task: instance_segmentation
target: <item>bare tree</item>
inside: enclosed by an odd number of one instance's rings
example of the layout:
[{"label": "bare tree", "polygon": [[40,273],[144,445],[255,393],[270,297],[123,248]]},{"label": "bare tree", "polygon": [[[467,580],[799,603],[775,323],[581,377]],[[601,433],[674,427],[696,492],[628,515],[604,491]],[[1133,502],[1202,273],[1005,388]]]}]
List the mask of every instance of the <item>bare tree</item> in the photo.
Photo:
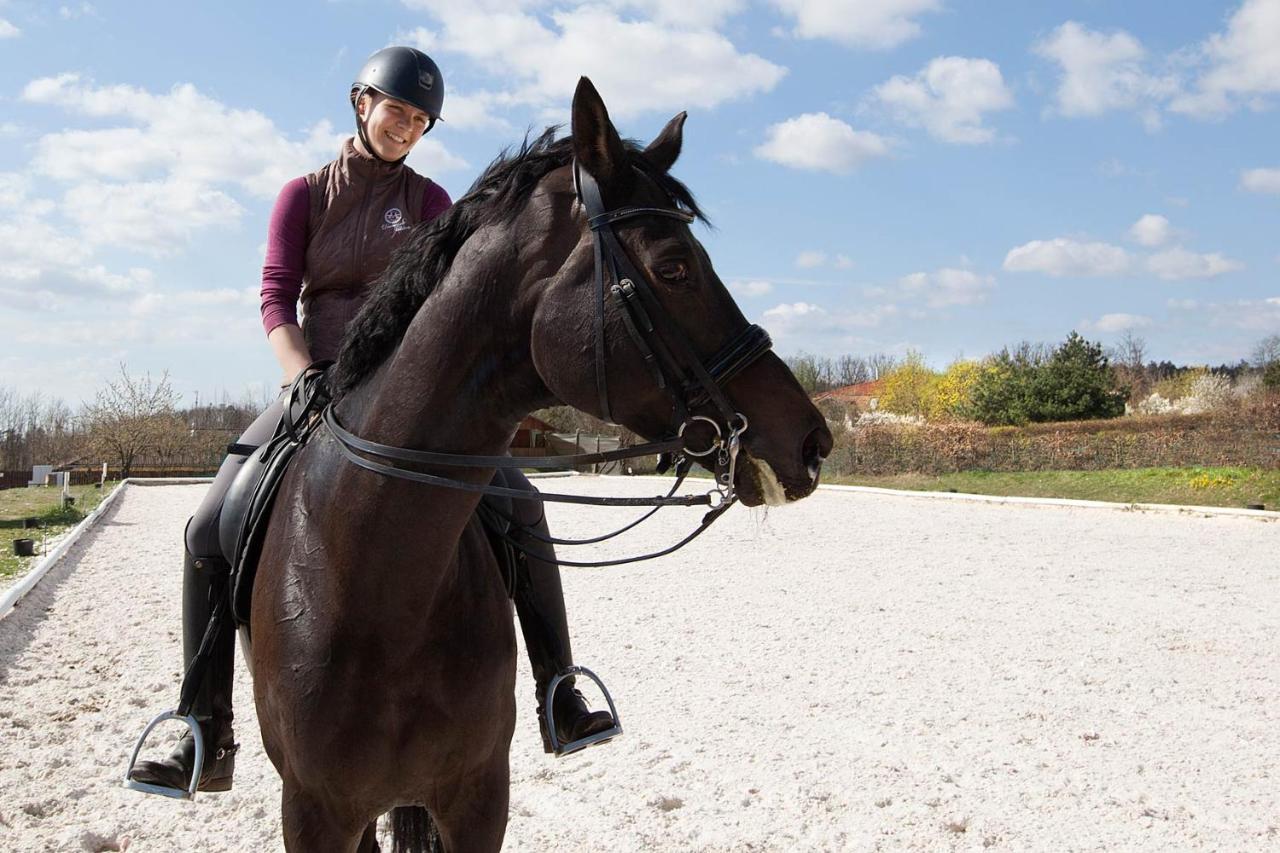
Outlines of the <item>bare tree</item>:
[{"label": "bare tree", "polygon": [[9,469],[23,468],[39,463],[65,464],[74,457],[78,437],[71,411],[65,402],[56,398],[47,398],[39,391],[23,396],[9,388],[0,388],[0,468]]},{"label": "bare tree", "polygon": [[94,452],[113,457],[120,467],[122,477],[128,477],[135,461],[145,452],[156,449],[162,442],[164,434],[172,429],[177,397],[170,384],[167,371],[156,381],[147,373],[140,377],[130,376],[123,362],[120,366],[120,377],[98,392],[93,403],[87,404],[82,415],[88,436],[89,446]]},{"label": "bare tree", "polygon": [[1280,362],[1280,334],[1272,334],[1262,339],[1253,349],[1251,360],[1254,367],[1264,369],[1273,363]]},{"label": "bare tree", "polygon": [[884,353],[875,353],[868,358],[867,361],[870,379],[875,380],[880,379],[898,366],[899,362],[894,356]]},{"label": "bare tree", "polygon": [[1109,354],[1113,365],[1121,366],[1134,370],[1142,369],[1145,365],[1147,356],[1147,345],[1145,339],[1137,335],[1131,330],[1125,330]]},{"label": "bare tree", "polygon": [[1147,345],[1144,339],[1130,330],[1125,330],[1114,346],[1108,350],[1107,354],[1121,386],[1128,388],[1129,400],[1138,400],[1146,397],[1151,385],[1151,380],[1146,367]]},{"label": "bare tree", "polygon": [[840,385],[849,385],[867,382],[872,378],[870,368],[866,359],[847,354],[842,356],[837,360],[836,367],[837,380]]}]

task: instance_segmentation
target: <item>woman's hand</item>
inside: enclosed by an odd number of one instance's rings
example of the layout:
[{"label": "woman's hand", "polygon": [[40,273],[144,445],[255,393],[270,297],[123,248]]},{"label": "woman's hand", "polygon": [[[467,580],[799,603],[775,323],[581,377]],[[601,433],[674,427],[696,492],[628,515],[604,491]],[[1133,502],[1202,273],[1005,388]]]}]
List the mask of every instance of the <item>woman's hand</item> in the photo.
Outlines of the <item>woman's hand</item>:
[{"label": "woman's hand", "polygon": [[282,385],[288,385],[312,360],[299,326],[287,322],[276,327],[267,335],[273,351],[284,372],[284,380]]}]

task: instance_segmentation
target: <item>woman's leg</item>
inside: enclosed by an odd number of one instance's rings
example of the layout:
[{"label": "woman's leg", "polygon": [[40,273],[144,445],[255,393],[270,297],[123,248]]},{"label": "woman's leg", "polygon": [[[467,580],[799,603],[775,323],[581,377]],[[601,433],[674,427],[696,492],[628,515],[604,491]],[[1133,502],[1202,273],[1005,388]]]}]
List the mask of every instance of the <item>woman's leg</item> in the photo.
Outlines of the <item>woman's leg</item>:
[{"label": "woman's leg", "polygon": [[[546,750],[551,752],[551,743],[546,727],[544,709],[547,688],[554,677],[573,665],[572,654],[559,568],[553,546],[523,532],[520,527],[546,538],[549,534],[542,502],[536,498],[537,491],[519,470],[510,469],[499,472],[494,480],[502,480],[506,487],[529,491],[532,499],[511,501],[511,513],[520,526],[513,532],[525,552],[516,556],[519,564],[514,595],[517,612],[537,687],[538,715]],[[614,726],[612,715],[605,711],[590,711],[569,677],[557,689],[553,705],[557,741],[565,746]]]},{"label": "woman's leg", "polygon": [[[191,665],[211,619],[216,602],[225,594],[230,568],[218,544],[218,523],[225,494],[247,457],[239,455],[227,455],[199,507],[189,521],[185,532],[182,605],[184,671]],[[230,790],[237,745],[234,740],[232,698],[235,635],[234,624],[229,612],[225,613],[202,680],[190,710],[201,726],[206,751],[198,790],[209,792]],[[188,786],[194,762],[194,738],[189,732],[183,736],[171,755],[162,761],[143,761],[136,764],[129,778],[139,782],[184,790]],[[270,440],[283,410],[283,403],[279,398],[252,423],[236,443],[253,446]]]}]

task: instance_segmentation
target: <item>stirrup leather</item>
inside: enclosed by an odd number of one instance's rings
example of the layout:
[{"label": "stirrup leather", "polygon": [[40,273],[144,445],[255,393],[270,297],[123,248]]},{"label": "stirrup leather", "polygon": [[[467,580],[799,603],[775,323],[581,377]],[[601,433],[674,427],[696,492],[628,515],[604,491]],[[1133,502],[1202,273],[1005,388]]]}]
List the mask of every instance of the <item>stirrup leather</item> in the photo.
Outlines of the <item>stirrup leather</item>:
[{"label": "stirrup leather", "polygon": [[[548,685],[543,701],[544,721],[552,751],[557,758],[566,756],[591,746],[606,742],[622,734],[623,730],[613,699],[601,679],[588,669],[580,666],[570,666],[555,676]],[[557,690],[566,679],[578,675],[586,676],[595,683],[607,702],[614,724],[610,728],[567,743],[561,743],[557,735],[554,716],[554,700]]]},{"label": "stirrup leather", "polygon": [[[202,733],[197,720],[191,715],[182,715],[175,711],[166,711],[156,716],[146,727],[137,741],[124,776],[124,788],[179,799],[194,800],[202,773],[205,753]],[[191,780],[187,789],[183,789],[135,781],[131,777],[142,747],[147,737],[156,726],[168,720],[178,720],[186,724],[191,731],[194,739],[194,756]]]}]

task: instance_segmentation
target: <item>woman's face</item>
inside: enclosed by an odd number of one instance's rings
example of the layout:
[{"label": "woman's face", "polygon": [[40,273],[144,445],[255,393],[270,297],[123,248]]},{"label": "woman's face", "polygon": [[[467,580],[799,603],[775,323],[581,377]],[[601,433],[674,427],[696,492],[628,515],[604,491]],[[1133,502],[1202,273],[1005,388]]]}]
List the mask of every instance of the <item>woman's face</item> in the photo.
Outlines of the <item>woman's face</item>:
[{"label": "woman's face", "polygon": [[425,112],[405,102],[378,94],[366,94],[360,98],[357,107],[359,116],[365,123],[365,130],[369,141],[378,157],[388,161],[396,161],[407,155],[427,130],[429,119]]}]

